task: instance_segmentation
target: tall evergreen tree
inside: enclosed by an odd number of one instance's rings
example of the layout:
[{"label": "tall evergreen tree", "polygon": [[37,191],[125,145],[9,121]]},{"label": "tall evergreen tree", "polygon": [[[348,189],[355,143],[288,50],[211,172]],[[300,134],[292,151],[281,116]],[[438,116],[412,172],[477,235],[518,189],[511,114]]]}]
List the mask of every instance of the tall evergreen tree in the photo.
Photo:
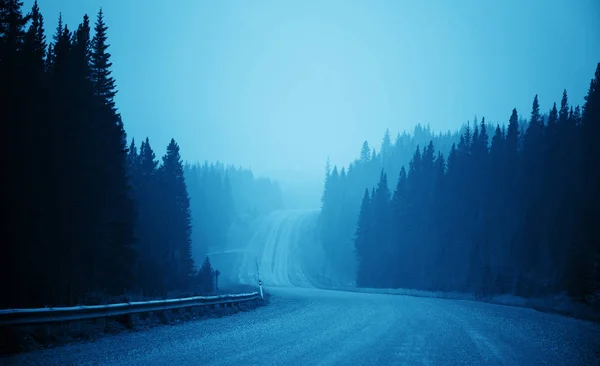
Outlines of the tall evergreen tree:
[{"label": "tall evergreen tree", "polygon": [[[114,272],[117,267],[120,271],[120,276],[114,276],[110,287],[112,291],[123,291],[123,288],[130,288],[133,284],[132,264],[135,256],[131,246],[134,239],[134,224],[135,216],[134,205],[129,192],[129,182],[127,174],[127,160],[126,136],[121,119],[116,110],[114,99],[116,92],[115,82],[111,76],[112,72],[106,32],[108,28],[104,22],[103,11],[99,10],[89,51],[90,63],[90,80],[93,86],[93,93],[97,102],[97,119],[95,123],[96,130],[105,137],[96,146],[98,154],[102,159],[95,162],[95,166],[101,177],[97,182],[99,211],[100,221],[104,223],[100,236],[107,244],[99,244],[107,257],[100,269],[101,273]],[[86,19],[80,33],[87,33]],[[81,47],[86,50],[82,52],[87,55],[87,43]]]},{"label": "tall evergreen tree", "polygon": [[372,223],[371,206],[370,208],[371,201],[368,188],[365,191],[361,205],[360,215],[358,219],[358,224],[355,236],[355,243],[354,241],[355,250],[359,258],[359,262],[357,276],[357,286],[369,286],[372,282],[370,275],[372,262],[370,256],[373,251],[369,246],[371,239],[370,237],[372,232],[371,227]]},{"label": "tall evergreen tree", "polygon": [[166,247],[164,253],[168,261],[169,273],[174,273],[172,279],[175,288],[185,288],[191,285],[190,279],[193,274],[193,263],[191,255],[191,222],[190,203],[183,171],[183,167],[178,144],[172,138],[162,159],[163,163],[160,169],[160,180],[164,196],[162,204],[164,213],[163,220],[164,220],[163,243]]},{"label": "tall evergreen tree", "polygon": [[116,109],[114,99],[116,92],[115,80],[111,75],[112,62],[110,60],[111,54],[108,52],[107,33],[108,28],[104,21],[104,15],[101,8],[98,13],[95,25],[95,33],[92,42],[92,52],[91,56],[92,60],[91,68],[92,72],[92,79],[95,85],[95,92],[101,102],[112,111],[116,114]]}]

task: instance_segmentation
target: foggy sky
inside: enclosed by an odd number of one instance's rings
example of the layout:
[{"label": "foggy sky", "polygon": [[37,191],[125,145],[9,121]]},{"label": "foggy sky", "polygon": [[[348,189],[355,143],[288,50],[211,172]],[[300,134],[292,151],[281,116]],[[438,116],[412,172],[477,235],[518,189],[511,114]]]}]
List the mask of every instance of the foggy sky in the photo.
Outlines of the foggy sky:
[{"label": "foggy sky", "polygon": [[[430,124],[435,131],[455,129],[476,115],[492,122],[506,123],[513,107],[528,116],[534,94],[539,94],[542,111],[546,112],[566,87],[572,104],[582,103],[600,55],[600,4],[597,0],[413,1],[373,1],[329,0],[325,1],[231,0],[210,1],[182,0],[177,7],[166,1],[116,0],[39,0],[49,37],[55,30],[59,10],[72,31],[87,12],[94,21],[98,9],[103,6],[119,93],[116,100],[129,136],[139,141],[148,135],[159,157],[172,136],[179,142],[184,160],[219,161],[252,168],[255,174],[293,182],[308,195],[306,206],[317,207],[327,156],[332,163],[346,165],[357,156],[364,138],[378,148],[386,127],[394,134],[418,123]],[[33,0],[23,1],[28,10]]]}]

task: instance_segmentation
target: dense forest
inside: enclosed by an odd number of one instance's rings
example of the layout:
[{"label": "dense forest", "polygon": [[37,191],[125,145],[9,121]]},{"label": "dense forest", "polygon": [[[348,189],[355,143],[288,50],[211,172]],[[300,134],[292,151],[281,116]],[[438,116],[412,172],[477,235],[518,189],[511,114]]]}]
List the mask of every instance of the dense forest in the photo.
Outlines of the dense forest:
[{"label": "dense forest", "polygon": [[[555,103],[547,116],[541,115],[537,94],[534,99],[529,119],[524,124],[513,109],[507,126],[490,127],[484,121],[464,128],[457,143],[453,143],[448,153],[444,153],[447,146],[434,139],[415,148],[409,163],[397,172],[373,162],[378,157],[364,148],[360,159],[351,166],[351,171],[372,169],[366,174],[380,177],[376,185],[363,184],[358,222],[353,227],[355,252],[357,259],[356,282],[358,286],[472,292],[479,296],[510,293],[525,297],[541,297],[564,293],[578,301],[590,301],[600,289],[600,228],[598,224],[600,206],[599,145],[594,141],[600,132],[600,63],[582,107],[570,106],[566,90],[558,107]],[[323,204],[323,216],[336,209],[343,212],[334,195],[344,194],[350,174],[334,170],[328,175]]]},{"label": "dense forest", "polygon": [[[256,213],[280,205],[277,197],[278,187],[272,182],[255,179],[249,170],[228,168],[226,178],[222,167],[185,167],[176,140],[171,139],[161,160],[157,159],[148,139],[138,146],[134,140],[128,141],[121,116],[115,103],[116,81],[111,75],[112,66],[104,15],[100,9],[93,26],[88,16],[72,31],[60,18],[51,41],[46,40],[43,17],[37,3],[26,14],[18,0],[0,1],[0,96],[5,142],[2,146],[5,185],[2,191],[2,230],[3,246],[0,258],[1,307],[30,307],[95,303],[116,296],[167,296],[173,292],[212,292],[213,269],[205,253],[209,244],[219,240],[236,211],[252,207]],[[220,216],[209,214],[200,195],[210,199],[230,200],[209,203],[211,208],[224,206]],[[272,196],[266,206],[248,197],[262,191]],[[211,182],[210,171],[223,184]],[[190,172],[203,171],[202,177]]]},{"label": "dense forest", "polygon": [[350,164],[348,169],[326,166],[325,187],[322,199],[322,208],[319,223],[319,234],[331,264],[339,269],[352,268],[355,256],[352,247],[356,224],[356,219],[360,211],[360,204],[364,188],[373,186],[378,183],[379,172],[383,169],[393,177],[397,177],[402,166],[408,163],[417,146],[433,141],[443,151],[449,151],[453,143],[459,140],[459,132],[434,133],[430,128],[417,125],[411,133],[405,132],[397,134],[393,143],[388,130],[385,134],[379,152],[369,146],[368,141],[364,142],[360,151],[360,157]]}]

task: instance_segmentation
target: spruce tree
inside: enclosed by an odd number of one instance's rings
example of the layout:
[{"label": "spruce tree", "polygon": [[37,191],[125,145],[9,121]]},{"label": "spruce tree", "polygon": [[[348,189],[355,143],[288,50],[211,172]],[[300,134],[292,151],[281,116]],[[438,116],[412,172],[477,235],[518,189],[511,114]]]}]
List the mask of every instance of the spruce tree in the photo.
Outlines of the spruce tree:
[{"label": "spruce tree", "polygon": [[363,163],[368,163],[371,158],[371,150],[367,141],[364,141],[361,149],[360,158],[360,162]]},{"label": "spruce tree", "polygon": [[92,79],[95,85],[95,91],[96,95],[102,103],[112,111],[116,113],[114,98],[116,94],[115,80],[111,75],[112,62],[110,60],[111,54],[108,52],[107,33],[108,28],[104,21],[104,15],[101,8],[98,13],[94,29],[95,33],[92,42],[92,52],[91,56],[92,62],[91,66],[92,74]]},{"label": "spruce tree", "polygon": [[356,282],[358,287],[366,287],[372,284],[370,274],[373,269],[369,267],[372,265],[371,258],[373,249],[370,248],[371,242],[371,217],[372,219],[371,211],[369,190],[365,189],[358,220],[354,243],[355,249],[358,259],[358,265]]},{"label": "spruce tree", "polygon": [[23,3],[18,0],[5,0],[0,3],[0,62],[5,65],[17,69],[18,54],[22,49],[26,32],[25,27],[31,16],[24,16],[22,9]]},{"label": "spruce tree", "polygon": [[[29,208],[27,198],[30,193],[26,191],[26,171],[25,162],[12,157],[18,152],[27,153],[28,146],[22,146],[20,139],[27,136],[28,128],[23,115],[27,108],[27,88],[23,83],[23,78],[27,76],[22,64],[23,59],[22,54],[25,36],[25,29],[27,18],[23,15],[21,2],[14,0],[5,0],[0,3],[0,100],[3,129],[3,135],[8,137],[2,146],[4,184],[2,198],[3,219],[1,237],[9,243],[0,260],[0,274],[5,278],[15,277],[24,280],[28,270],[27,261],[29,235],[32,230],[28,226],[27,212]],[[26,289],[22,289],[18,284],[10,284],[6,281],[1,281],[0,290],[4,293],[17,293],[17,298],[23,298]]]},{"label": "spruce tree", "polygon": [[[139,254],[136,267],[137,288],[147,295],[163,295],[167,289],[165,282],[166,273],[162,261],[164,257],[161,247],[161,232],[163,216],[162,198],[157,175],[158,163],[148,137],[141,143],[135,166],[130,170],[133,194],[137,208],[137,214],[135,226],[135,242],[134,247]],[[134,149],[130,149],[130,162],[133,163],[133,153]]]},{"label": "spruce tree", "polygon": [[172,138],[162,159],[163,163],[160,169],[161,188],[163,192],[163,201],[165,225],[163,244],[166,245],[165,252],[169,258],[168,270],[172,277],[172,286],[176,288],[185,288],[190,285],[189,280],[193,273],[193,263],[191,255],[191,217],[189,197],[183,171],[183,167],[178,144]]},{"label": "spruce tree", "polygon": [[[127,158],[126,137],[121,118],[118,114],[114,102],[116,88],[111,69],[112,65],[108,51],[107,29],[101,9],[98,14],[89,50],[90,66],[90,79],[96,103],[96,118],[93,124],[97,132],[95,150],[97,159],[94,165],[98,172],[97,183],[98,194],[94,195],[98,202],[102,236],[105,243],[102,245],[105,258],[101,262],[101,272],[108,281],[107,287],[114,292],[122,292],[124,288],[130,288],[133,284],[133,275],[131,271],[135,255],[131,246],[134,240],[134,225],[135,215],[134,204],[131,198],[127,173]],[[81,44],[82,54],[88,54],[87,45]],[[87,33],[86,19],[80,33]]]},{"label": "spruce tree", "polygon": [[36,0],[33,5],[30,14],[31,22],[25,35],[24,44],[24,53],[31,72],[35,73],[34,77],[40,79],[44,77],[43,73],[44,69],[46,53],[46,38],[44,28],[43,18]]},{"label": "spruce tree", "polygon": [[383,140],[382,139],[381,149],[380,149],[382,157],[385,156],[389,153],[391,146],[391,140],[390,136],[389,129],[386,129],[386,131]]},{"label": "spruce tree", "polygon": [[508,161],[510,165],[516,166],[517,162],[518,143],[520,131],[517,110],[513,109],[511,116],[510,116],[508,128],[506,134],[506,141],[507,155]]},{"label": "spruce tree", "polygon": [[133,138],[132,137],[131,143],[128,149],[127,157],[127,161],[128,169],[130,177],[131,179],[132,172],[137,169],[139,158],[137,147],[135,143],[135,139]]},{"label": "spruce tree", "polygon": [[200,290],[202,294],[212,294],[214,291],[214,271],[211,264],[209,257],[207,256],[198,272],[198,278],[200,286]]},{"label": "spruce tree", "polygon": [[553,106],[549,114],[547,126],[548,126],[548,130],[551,131],[552,136],[555,132],[556,126],[558,122],[558,112],[557,108],[556,103],[553,103]]}]

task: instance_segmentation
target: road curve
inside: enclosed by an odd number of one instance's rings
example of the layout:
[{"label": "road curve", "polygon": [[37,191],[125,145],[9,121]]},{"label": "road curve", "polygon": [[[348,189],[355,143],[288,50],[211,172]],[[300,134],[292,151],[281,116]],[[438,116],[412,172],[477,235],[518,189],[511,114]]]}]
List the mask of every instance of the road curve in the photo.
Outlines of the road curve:
[{"label": "road curve", "polygon": [[262,281],[265,286],[303,287],[315,287],[315,274],[324,264],[324,254],[321,249],[310,236],[315,231],[319,210],[302,210],[285,210],[275,211],[257,220],[254,233],[245,247],[240,249],[237,261],[229,261],[234,266],[229,266],[227,262],[222,262],[221,267],[226,267],[226,272],[239,272],[238,281],[244,284],[257,285],[258,267]]},{"label": "road curve", "polygon": [[247,247],[230,249],[227,253],[237,258],[231,269],[239,269],[239,279],[256,283],[256,261],[258,261],[265,287],[273,296],[268,306],[222,318],[188,322],[173,326],[161,326],[138,332],[128,332],[104,338],[92,343],[82,343],[0,359],[1,365],[315,365],[561,365],[600,365],[600,325],[528,309],[474,302],[405,296],[334,291],[318,289],[318,272],[324,264],[322,251],[302,234],[316,223],[316,211],[279,211],[261,219],[254,236]]},{"label": "road curve", "polygon": [[173,326],[162,326],[141,332],[129,332],[96,341],[40,351],[0,360],[3,365],[247,365],[386,365],[390,364],[425,365],[597,365],[600,358],[600,327],[596,324],[527,309],[474,302],[393,295],[369,294],[294,288],[276,288],[269,306],[223,318],[189,322]]}]

